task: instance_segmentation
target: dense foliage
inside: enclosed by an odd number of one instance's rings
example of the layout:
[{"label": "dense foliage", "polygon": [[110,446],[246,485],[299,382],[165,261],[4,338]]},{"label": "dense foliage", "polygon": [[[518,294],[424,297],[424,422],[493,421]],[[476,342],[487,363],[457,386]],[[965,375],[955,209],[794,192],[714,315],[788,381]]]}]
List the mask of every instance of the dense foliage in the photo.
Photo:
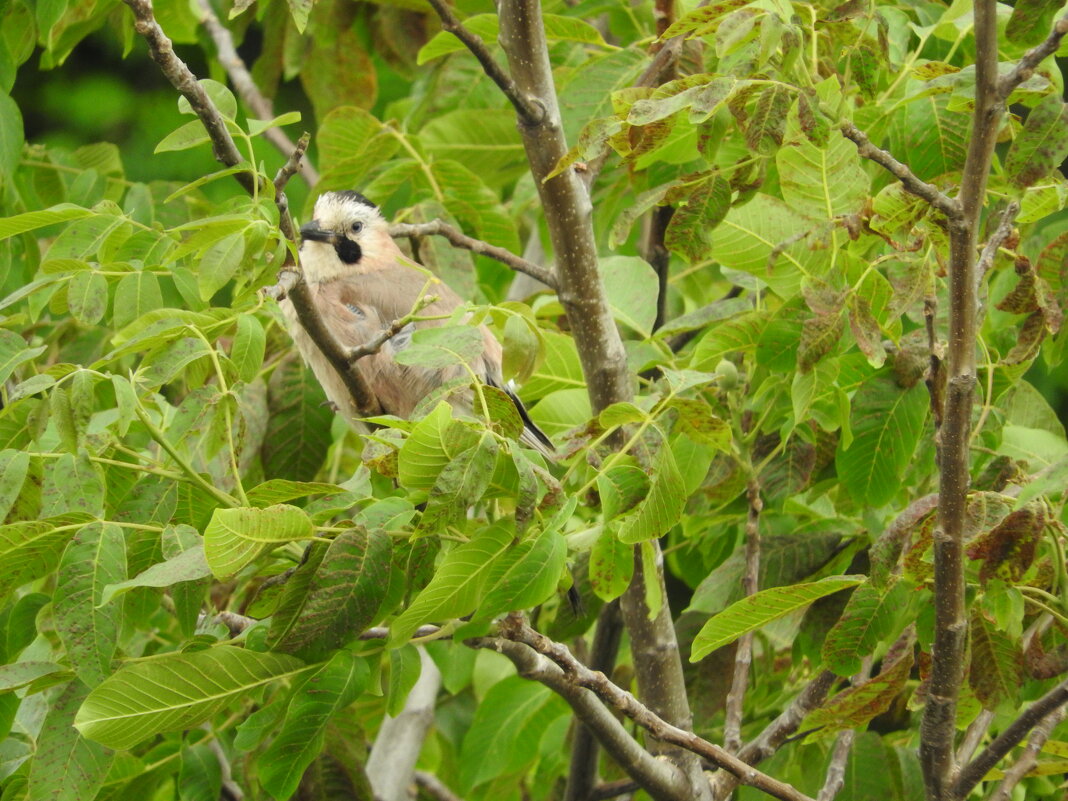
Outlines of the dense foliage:
[{"label": "dense foliage", "polygon": [[[128,7],[114,0],[7,0],[0,5],[0,619],[0,773],[4,799],[217,799],[236,784],[247,798],[369,798],[365,759],[385,714],[399,714],[420,674],[419,642],[441,670],[443,687],[419,765],[467,799],[559,797],[567,775],[572,710],[551,688],[519,677],[506,657],[463,640],[495,633],[495,617],[528,608],[534,627],[583,655],[598,611],[625,591],[640,553],[647,576],[659,570],[651,542],[663,538],[667,595],[649,583],[646,603],[674,610],[697,734],[720,743],[737,638],[756,631],[742,733],[749,741],[825,669],[842,679],[763,769],[815,797],[839,731],[857,729],[838,799],[914,799],[925,793],[916,754],[933,632],[932,567],[946,313],[947,221],[859,151],[839,130],[849,119],[924,180],[953,195],[966,154],[975,80],[971,9],[967,2],[807,3],[725,0],[656,20],[652,3],[546,3],[544,19],[570,153],[557,167],[589,175],[603,279],[639,394],[593,416],[577,349],[552,292],[510,292],[514,272],[430,236],[404,244],[474,305],[404,353],[410,364],[470,362],[482,348],[475,324],[489,324],[506,348],[505,370],[562,455],[551,464],[515,442],[523,423],[502,393],[482,386],[473,417],[451,408],[446,386],[409,421],[384,418],[363,438],[335,414],[293,349],[275,302],[264,295],[291,247],[279,230],[267,129],[312,130],[319,181],[295,216],[306,220],[316,192],[357,187],[396,222],[451,221],[472,236],[548,264],[550,245],[511,107],[467,51],[419,0],[242,2],[214,10],[240,42],[262,92],[294,96],[306,111],[259,121],[235,97],[193,5],[175,0],[154,4],[163,31],[211,64],[206,86],[247,162],[186,181],[129,179],[122,147],[25,141],[36,69],[61,71],[89,36],[147,62]],[[1055,169],[1068,152],[1063,76],[1051,58],[1015,90],[987,190],[990,235],[1012,199],[1022,208],[981,282],[980,395],[972,434],[967,556],[969,650],[957,725],[989,739],[1067,672],[1068,578],[1062,522],[1068,450],[1063,422],[1024,376],[1037,359],[1050,369],[1063,363],[1062,309],[1068,300],[1068,184]],[[1004,69],[1046,37],[1058,5],[1023,1],[998,9]],[[1068,733],[1054,730],[1039,768],[1020,785],[1031,799],[1062,793]],[[654,85],[637,85],[657,38],[688,37],[677,64]],[[209,136],[191,115],[157,144],[159,153],[208,154]],[[493,48],[499,24],[490,2],[459,2],[466,25]],[[626,688],[632,675],[625,648],[612,678]],[[573,579],[585,602],[577,615],[562,595]],[[605,756],[599,772],[608,781],[628,772]],[[231,176],[256,173],[252,197]],[[747,568],[760,592],[743,599]]]}]

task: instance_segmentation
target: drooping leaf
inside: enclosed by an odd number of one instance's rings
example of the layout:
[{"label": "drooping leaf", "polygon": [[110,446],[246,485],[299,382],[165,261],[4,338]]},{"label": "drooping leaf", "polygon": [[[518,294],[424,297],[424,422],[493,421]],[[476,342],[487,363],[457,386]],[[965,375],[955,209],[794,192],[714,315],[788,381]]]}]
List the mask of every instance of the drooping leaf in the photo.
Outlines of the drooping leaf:
[{"label": "drooping leaf", "polygon": [[969,670],[969,684],[985,708],[993,710],[1003,701],[1015,702],[1023,679],[1023,656],[1017,644],[1010,635],[1003,631],[979,609],[973,609],[969,623],[971,651],[971,662]]},{"label": "drooping leaf", "polygon": [[283,503],[263,508],[248,507],[216,509],[209,524],[204,533],[204,549],[205,557],[214,574],[219,577],[231,576],[265,551],[275,546],[296,540],[309,539],[314,536],[315,529],[307,514],[300,508]]},{"label": "drooping leaf", "polygon": [[66,686],[52,704],[44,720],[36,745],[36,750],[30,769],[26,798],[30,801],[78,801],[94,797],[103,783],[115,755],[101,745],[88,740],[71,725],[89,689],[77,679]]},{"label": "drooping leaf", "polygon": [[310,582],[294,584],[292,601],[285,601],[274,618],[268,639],[273,650],[294,654],[310,662],[316,661],[354,638],[373,622],[381,607],[389,586],[392,545],[389,535],[379,530],[369,532],[353,529],[337,535],[320,562],[316,562]]},{"label": "drooping leaf", "polygon": [[473,620],[487,619],[508,611],[535,607],[550,598],[557,589],[566,564],[567,548],[565,539],[557,529],[551,527],[541,531],[499,577],[494,576],[487,580],[485,596],[479,603],[479,610]]},{"label": "drooping leaf", "polygon": [[729,183],[721,176],[715,175],[689,187],[690,191],[676,209],[665,231],[665,247],[682,255],[691,263],[696,263],[706,256],[712,245],[712,231],[725,217],[730,207],[731,191]]},{"label": "drooping leaf", "polygon": [[1022,189],[1033,185],[1057,167],[1068,155],[1068,105],[1057,94],[1051,94],[1031,110],[1022,130],[1011,146],[1005,160],[1005,169],[1014,185]]},{"label": "drooping leaf", "polygon": [[107,604],[116,596],[138,587],[170,587],[180,583],[202,579],[211,576],[211,570],[205,558],[203,547],[196,545],[162,562],[153,565],[129,580],[108,584],[103,588],[98,604]]},{"label": "drooping leaf", "polygon": [[819,581],[769,589],[743,598],[706,622],[694,640],[690,661],[695,663],[713,651],[733,641],[744,634],[805,606],[822,597],[863,583],[864,578],[859,576],[829,576]]},{"label": "drooping leaf", "polygon": [[322,667],[303,681],[290,701],[281,731],[264,753],[259,758],[259,775],[264,787],[276,798],[287,798],[295,792],[305,770],[323,748],[326,727],[331,717],[350,705],[366,687],[370,674],[367,662],[348,651],[343,650],[338,652]]},{"label": "drooping leaf", "polygon": [[851,426],[854,438],[848,450],[840,446],[835,461],[839,478],[856,501],[875,508],[888,503],[898,491],[903,476],[918,442],[928,413],[929,400],[925,387],[920,383],[903,392],[888,376],[877,374],[861,384],[852,402]]},{"label": "drooping leaf", "polygon": [[129,749],[159,733],[187,729],[206,719],[230,702],[242,699],[269,682],[298,675],[305,669],[304,663],[289,655],[255,652],[232,646],[221,646],[202,651],[166,654],[150,660],[127,664],[90,693],[78,711],[73,725],[82,735],[109,748]]},{"label": "drooping leaf", "polygon": [[652,474],[648,494],[621,520],[618,536],[623,543],[632,544],[656,538],[665,534],[680,520],[686,499],[679,490],[683,484],[674,455],[670,447],[665,442],[660,448]]},{"label": "drooping leaf", "polygon": [[308,367],[299,359],[293,358],[276,368],[268,385],[268,408],[270,412],[262,448],[262,455],[265,479],[275,478],[299,481],[309,481],[314,478],[325,458],[331,439],[331,421],[334,413],[325,404],[325,394]]},{"label": "drooping leaf", "polygon": [[57,632],[67,651],[67,655],[79,677],[90,687],[96,687],[111,671],[111,662],[115,653],[122,619],[122,608],[117,604],[102,606],[104,586],[122,581],[126,574],[126,552],[122,529],[111,523],[91,523],[78,531],[68,544],[60,562],[53,605]]},{"label": "drooping leaf", "polygon": [[823,645],[823,660],[826,667],[841,676],[850,676],[860,670],[862,657],[871,653],[880,642],[896,633],[893,629],[896,617],[908,604],[909,589],[906,583],[899,581],[886,588],[878,588],[869,582],[857,587],[852,594],[840,619],[828,633]]},{"label": "drooping leaf", "polygon": [[823,736],[840,730],[856,728],[864,725],[873,718],[886,711],[904,688],[913,665],[913,651],[910,647],[904,649],[893,659],[888,659],[879,674],[861,683],[840,692],[818,709],[807,716],[802,725],[805,730],[819,728],[818,736]]}]

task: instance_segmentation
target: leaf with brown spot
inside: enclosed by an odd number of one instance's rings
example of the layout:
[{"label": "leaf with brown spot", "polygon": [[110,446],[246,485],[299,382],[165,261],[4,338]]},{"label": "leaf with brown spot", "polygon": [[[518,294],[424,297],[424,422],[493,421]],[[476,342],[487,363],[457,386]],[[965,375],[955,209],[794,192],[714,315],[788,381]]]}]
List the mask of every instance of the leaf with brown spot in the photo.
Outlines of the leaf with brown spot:
[{"label": "leaf with brown spot", "polygon": [[1023,657],[1016,642],[1006,634],[998,629],[996,623],[977,611],[971,618],[969,627],[971,651],[971,659],[969,671],[969,683],[984,708],[993,710],[1004,700],[1015,701],[1023,676]]},{"label": "leaf with brown spot", "polygon": [[797,362],[800,372],[807,372],[831,350],[841,337],[843,329],[841,313],[830,313],[828,314],[817,314],[804,321],[797,353]]},{"label": "leaf with brown spot", "polygon": [[1010,583],[1019,581],[1034,561],[1038,544],[1047,521],[1044,504],[1032,501],[1022,508],[1012,512],[992,529],[976,537],[967,547],[967,554],[970,559],[983,561],[979,573],[980,581],[985,585],[991,578],[998,577]]},{"label": "leaf with brown spot", "polygon": [[730,208],[731,198],[731,188],[728,182],[719,175],[714,175],[688,187],[690,191],[683,199],[673,195],[672,202],[679,203],[665,231],[665,245],[668,249],[681,255],[693,264],[707,256],[712,244],[711,237],[712,231],[725,217]]},{"label": "leaf with brown spot", "polygon": [[1032,312],[1039,308],[1038,299],[1036,293],[1036,277],[1028,261],[1023,269],[1018,260],[1017,264],[1018,279],[1014,288],[1000,301],[996,305],[997,309],[1015,314],[1024,314]]},{"label": "leaf with brown spot", "polygon": [[1005,29],[1006,37],[1011,43],[1028,47],[1036,45],[1043,41],[1051,29],[1054,17],[1063,4],[1060,0],[1016,0],[1012,13]]},{"label": "leaf with brown spot", "polygon": [[1030,187],[1049,174],[1068,156],[1068,107],[1057,93],[1049,95],[1030,111],[1023,128],[1011,145],[1005,161],[1005,169],[1012,183],[1020,189]]},{"label": "leaf with brown spot", "polygon": [[872,365],[880,368],[886,359],[886,351],[882,343],[881,330],[879,325],[872,313],[870,303],[868,299],[855,294],[850,297],[849,308],[849,316],[850,328],[858,347]]},{"label": "leaf with brown spot", "polygon": [[801,129],[810,142],[820,147],[825,146],[829,140],[830,132],[830,126],[827,119],[813,104],[805,94],[800,94],[798,101],[798,116]]},{"label": "leaf with brown spot", "polygon": [[860,727],[887,710],[904,688],[909,677],[913,663],[913,649],[909,647],[901,650],[899,658],[883,666],[883,670],[875,677],[840,692],[818,709],[808,715],[800,728],[803,730],[820,727],[819,737],[833,732]]},{"label": "leaf with brown spot", "polygon": [[758,98],[755,110],[746,127],[745,134],[747,144],[751,150],[764,155],[771,155],[783,144],[787,115],[794,95],[785,88],[776,84],[762,92]]},{"label": "leaf with brown spot", "polygon": [[1053,239],[1041,252],[1037,260],[1036,269],[1038,275],[1048,286],[1062,308],[1068,301],[1068,231]]}]

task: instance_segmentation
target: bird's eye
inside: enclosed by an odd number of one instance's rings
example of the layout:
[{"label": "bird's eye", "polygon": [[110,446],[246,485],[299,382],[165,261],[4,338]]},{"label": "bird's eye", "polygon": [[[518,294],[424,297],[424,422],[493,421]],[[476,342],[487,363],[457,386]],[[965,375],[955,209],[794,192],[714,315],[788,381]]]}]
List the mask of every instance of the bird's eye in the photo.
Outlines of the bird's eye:
[{"label": "bird's eye", "polygon": [[358,221],[351,224],[351,230],[355,233],[360,233],[363,228],[363,222]]}]

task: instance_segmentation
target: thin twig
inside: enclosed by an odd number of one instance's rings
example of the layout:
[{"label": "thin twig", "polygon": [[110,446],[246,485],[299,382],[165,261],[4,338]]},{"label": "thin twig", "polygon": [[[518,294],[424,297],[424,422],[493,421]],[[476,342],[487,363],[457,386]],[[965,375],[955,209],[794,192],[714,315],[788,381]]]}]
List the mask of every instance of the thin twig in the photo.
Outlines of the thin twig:
[{"label": "thin twig", "polygon": [[552,270],[518,256],[505,249],[468,236],[455,227],[441,220],[434,220],[429,222],[416,224],[394,224],[390,226],[390,235],[396,238],[407,237],[442,236],[453,245],[496,260],[517,271],[525,274],[556,290],[556,277]]},{"label": "thin twig", "polygon": [[[738,639],[731,687],[727,695],[724,728],[724,747],[733,754],[741,750],[741,729],[744,701],[752,659],[753,632],[749,632]],[[759,529],[759,518],[763,507],[758,480],[754,477],[750,479],[747,489],[748,512],[745,527],[745,573],[742,579],[743,592],[745,596],[755,595],[759,588],[760,548]]]},{"label": "thin twig", "polygon": [[464,641],[471,647],[493,650],[504,655],[514,663],[519,675],[547,686],[567,701],[575,713],[595,734],[604,749],[624,771],[653,797],[667,801],[692,801],[693,791],[687,776],[676,766],[670,762],[654,757],[633,737],[610,710],[594,693],[571,680],[560,667],[525,644],[500,637],[483,637]]},{"label": "thin twig", "polygon": [[[226,70],[235,89],[246,105],[258,119],[266,121],[274,118],[273,103],[259,89],[245,63],[236,50],[231,33],[219,20],[215,14],[209,0],[199,0],[199,6],[203,14],[202,22],[215,44],[218,60]],[[292,153],[298,146],[278,127],[272,127],[263,132],[264,137],[284,155]],[[320,180],[317,171],[306,161],[299,165],[300,176],[309,186],[313,186]]]},{"label": "thin twig", "polygon": [[812,801],[808,796],[747,764],[721,747],[707,741],[693,733],[671,725],[641,703],[630,693],[614,684],[603,674],[592,671],[575,658],[564,645],[553,641],[529,627],[520,616],[513,614],[502,621],[499,627],[500,635],[509,640],[522,643],[548,658],[563,670],[567,679],[576,685],[590,690],[607,704],[635,722],[659,740],[670,743],[705,758],[715,765],[735,775],[741,782],[785,801]]},{"label": "thin twig", "polygon": [[952,797],[957,798],[964,798],[987,773],[1006,755],[1027,736],[1029,732],[1062,707],[1068,702],[1068,678],[1049,691],[1030,706],[974,759],[961,769],[952,787]]},{"label": "thin twig", "polygon": [[378,352],[385,343],[397,335],[412,322],[421,310],[438,301],[439,297],[435,295],[427,295],[418,298],[411,311],[406,315],[393,321],[389,326],[382,330],[377,335],[367,342],[350,350],[348,357],[351,364],[364,357]]},{"label": "thin twig", "polygon": [[[844,785],[847,763],[856,735],[856,729],[848,729],[840,732],[837,736],[831,759],[825,775],[825,781],[818,794],[817,801],[833,801]],[[860,671],[852,678],[851,683],[855,687],[870,679],[872,660],[870,655],[863,659]]]},{"label": "thin twig", "polygon": [[[388,627],[379,626],[370,628],[361,633],[357,639],[366,641],[371,640],[388,639],[390,635],[390,631]],[[416,640],[431,636],[439,633],[441,627],[429,624],[418,627],[416,631],[411,635],[411,639]]]},{"label": "thin twig", "polygon": [[1061,41],[1068,32],[1068,16],[1064,16],[1056,21],[1051,32],[1045,41],[1028,51],[1008,74],[1000,79],[997,86],[997,96],[1001,101],[1005,101],[1015,88],[1032,76],[1034,68],[1042,61],[1058,49]]},{"label": "thin twig", "polygon": [[1004,777],[990,798],[990,801],[1011,801],[1013,789],[1037,763],[1038,757],[1053,730],[1065,717],[1067,710],[1062,707],[1035,728],[1028,739],[1028,743],[1023,752],[1017,760],[1005,773]]},{"label": "thin twig", "polygon": [[537,125],[544,119],[546,111],[544,107],[522,92],[505,70],[496,60],[480,37],[465,28],[444,0],[428,0],[441,21],[443,30],[456,36],[477,59],[488,77],[494,81],[511,103],[522,120],[529,125]]},{"label": "thin twig", "polygon": [[957,764],[966,764],[974,755],[975,751],[987,732],[994,717],[994,713],[984,708],[968,727],[955,756]]},{"label": "thin twig", "polygon": [[305,131],[289,153],[286,162],[277,172],[273,182],[276,194],[276,198],[283,193],[289,180],[303,165],[307,166],[303,160],[310,142],[311,134]]},{"label": "thin twig", "polygon": [[449,788],[437,777],[433,774],[426,771],[416,770],[414,773],[415,784],[435,801],[462,801],[461,797],[455,793]]},{"label": "thin twig", "polygon": [[[213,154],[218,161],[229,167],[235,167],[244,161],[227,128],[225,120],[189,68],[174,52],[172,43],[155,19],[151,0],[123,0],[135,16],[134,30],[146,40],[152,57],[157,63],[168,80],[186,99],[203,124],[212,144]],[[235,173],[234,177],[251,194],[255,194],[257,178],[254,165],[249,165],[249,170]]]},{"label": "thin twig", "polygon": [[1005,210],[997,228],[986,244],[979,257],[976,268],[977,281],[981,281],[984,276],[992,267],[999,248],[1012,233],[1014,220],[1020,211],[1020,204],[1016,201],[1012,201]]},{"label": "thin twig", "polygon": [[[820,706],[838,677],[832,671],[823,671],[812,679],[790,705],[755,738],[744,746],[736,756],[748,765],[755,765],[773,755],[796,731],[808,713]],[[718,801],[730,795],[739,783],[734,775],[721,771],[714,775],[711,782],[713,798]]]},{"label": "thin twig", "polygon": [[876,147],[865,134],[851,122],[844,122],[838,127],[842,134],[856,144],[859,155],[878,164],[900,180],[907,191],[925,200],[933,207],[942,212],[950,219],[958,218],[961,212],[959,203],[941,192],[937,187],[918,178],[909,167],[895,158],[887,151]]}]

